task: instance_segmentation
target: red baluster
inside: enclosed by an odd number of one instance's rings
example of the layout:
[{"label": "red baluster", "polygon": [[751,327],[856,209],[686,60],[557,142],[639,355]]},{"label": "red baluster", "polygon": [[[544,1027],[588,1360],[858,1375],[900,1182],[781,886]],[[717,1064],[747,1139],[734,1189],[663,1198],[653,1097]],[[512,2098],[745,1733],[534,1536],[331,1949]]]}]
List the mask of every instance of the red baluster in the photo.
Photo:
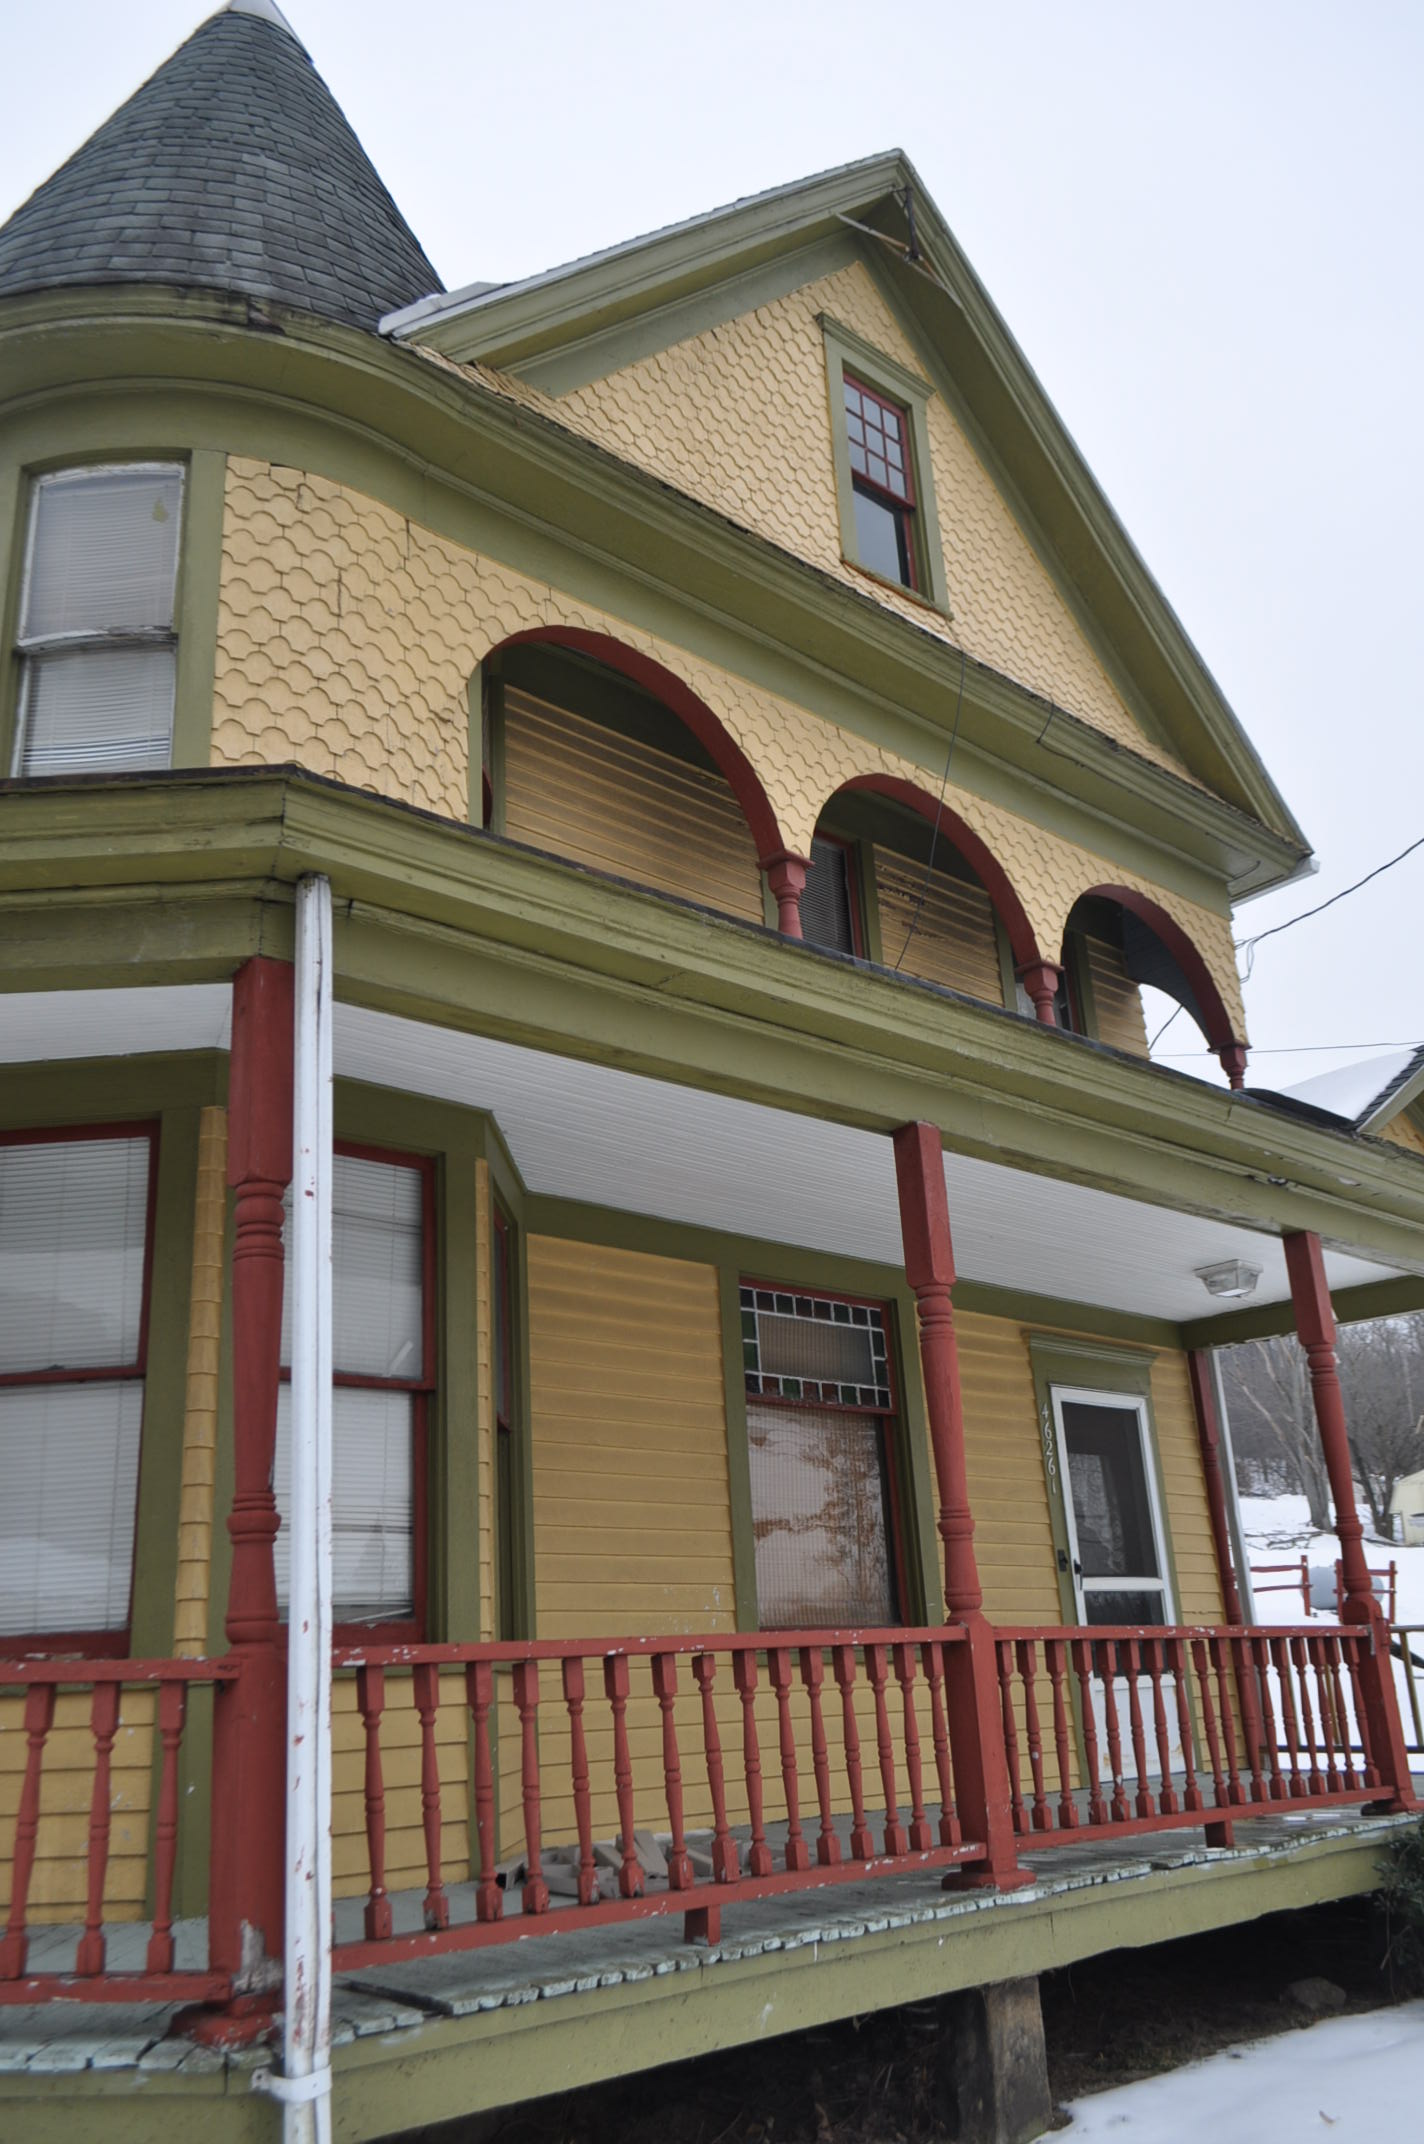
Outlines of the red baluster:
[{"label": "red baluster", "polygon": [[1078,1682],[1088,1781],[1089,1825],[1105,1825],[1108,1820],[1108,1806],[1102,1793],[1101,1766],[1093,1692],[1094,1670],[1094,1652],[1090,1641],[1075,1638],[1072,1642],[1072,1653]]},{"label": "red baluster", "polygon": [[1198,1690],[1213,1782],[1215,1804],[1219,1809],[1229,1806],[1228,1785],[1223,1771],[1221,1746],[1212,1691],[1211,1669],[1205,1640],[1192,1639],[1191,1649],[1196,1668]]},{"label": "red baluster", "polygon": [[578,1657],[564,1657],[561,1666],[563,1692],[570,1725],[570,1763],[576,1822],[580,1850],[577,1893],[580,1905],[591,1905],[599,1898],[591,1832],[591,1807],[588,1760],[583,1715],[585,1699],[584,1662]]},{"label": "red baluster", "polygon": [[443,1884],[441,1845],[441,1799],[435,1731],[435,1722],[439,1699],[438,1669],[431,1663],[420,1663],[413,1668],[413,1695],[421,1730],[421,1801],[427,1865],[427,1885],[423,1906],[424,1926],[430,1930],[444,1929],[449,1923],[449,1907]]},{"label": "red baluster", "polygon": [[96,1753],[89,1820],[85,1927],[77,1948],[76,1973],[84,1977],[101,1974],[104,1966],[103,1899],[111,1831],[110,1784],[112,1747],[117,1732],[120,1685],[108,1682],[95,1684],[91,1700],[91,1732]]},{"label": "red baluster", "polygon": [[1024,1690],[1026,1739],[1028,1744],[1032,1785],[1032,1829],[1042,1831],[1052,1829],[1052,1815],[1046,1796],[1041,1732],[1036,1691],[1037,1662],[1036,1647],[1032,1641],[1019,1641],[1017,1651],[1019,1671]]},{"label": "red baluster", "polygon": [[866,1645],[865,1652],[867,1674],[873,1692],[878,1758],[885,1804],[884,1850],[887,1856],[901,1857],[908,1853],[908,1836],[898,1817],[894,1753],[886,1699],[887,1667],[886,1651],[884,1645]]},{"label": "red baluster", "polygon": [[861,1749],[854,1704],[856,1665],[854,1649],[848,1645],[837,1645],[833,1651],[833,1666],[842,1701],[843,1737],[852,1808],[851,1852],[854,1859],[863,1862],[873,1858],[873,1841],[867,1820],[864,1803]]},{"label": "red baluster", "polygon": [[538,1660],[516,1661],[513,1671],[513,1696],[521,1727],[521,1788],[525,1841],[526,1878],[520,1894],[525,1915],[540,1915],[548,1909],[550,1893],[542,1872],[541,1851],[541,1789],[537,1736],[537,1709],[540,1696]]},{"label": "red baluster", "polygon": [[1184,1778],[1183,1805],[1186,1811],[1197,1812],[1203,1809],[1204,1801],[1196,1776],[1193,1751],[1193,1739],[1185,1648],[1181,1639],[1173,1638],[1168,1645],[1171,1662]]},{"label": "red baluster", "polygon": [[627,1707],[630,1685],[627,1655],[615,1653],[606,1656],[604,1664],[605,1690],[610,1702],[613,1723],[615,1783],[620,1822],[620,1857],[619,1890],[623,1898],[643,1896],[644,1882],[634,1840],[635,1816],[632,1768],[627,1729]]},{"label": "red baluster", "polygon": [[759,1742],[755,1718],[755,1697],[758,1672],[756,1654],[748,1648],[734,1654],[734,1682],[741,1701],[743,1721],[743,1756],[751,1835],[748,1857],[749,1874],[753,1877],[770,1876],[773,1867],[772,1854],[765,1838],[762,1783]]},{"label": "red baluster", "polygon": [[778,1718],[780,1762],[787,1816],[787,1835],[785,1847],[785,1864],[788,1871],[802,1871],[810,1867],[810,1852],[799,1820],[799,1779],[797,1753],[790,1704],[792,1671],[789,1650],[776,1646],[767,1650],[768,1672],[775,1694]]},{"label": "red baluster", "polygon": [[916,1665],[913,1645],[904,1642],[895,1644],[892,1653],[895,1672],[901,1691],[905,1744],[905,1754],[910,1803],[909,1847],[913,1852],[929,1852],[933,1839],[923,1799],[923,1779],[919,1732],[913,1689]]},{"label": "red baluster", "polygon": [[945,1674],[942,1647],[937,1641],[929,1640],[922,1645],[922,1659],[930,1691],[933,1745],[940,1799],[939,1840],[941,1845],[953,1847],[961,1843],[962,1834],[954,1798],[951,1757],[945,1702]]},{"label": "red baluster", "polygon": [[153,1925],[147,1950],[146,1967],[150,1973],[170,1973],[173,1967],[172,1902],[178,1827],[178,1757],[185,1720],[187,1690],[183,1682],[165,1682],[159,1687],[158,1720],[161,1753],[160,1780],[155,1827],[155,1904]]},{"label": "red baluster", "polygon": [[1326,1649],[1331,1700],[1340,1744],[1344,1785],[1349,1790],[1364,1784],[1354,1762],[1354,1744],[1350,1710],[1346,1699],[1342,1675],[1342,1651],[1339,1636],[1332,1636],[1321,1641]]},{"label": "red baluster", "polygon": [[1140,1647],[1138,1639],[1127,1640],[1128,1671],[1127,1682],[1132,1745],[1138,1785],[1135,1800],[1136,1813],[1141,1818],[1149,1818],[1156,1813],[1154,1799],[1149,1789],[1144,1730],[1140,1698]]},{"label": "red baluster", "polygon": [[716,1656],[707,1652],[694,1655],[692,1664],[693,1674],[701,1692],[703,1735],[714,1821],[712,1855],[714,1881],[735,1882],[740,1874],[738,1850],[728,1828],[723,1759],[715,1705]]},{"label": "red baluster", "polygon": [[1059,1827],[1066,1830],[1079,1827],[1079,1813],[1071,1790],[1072,1750],[1066,1691],[1066,1642],[1061,1639],[1049,1639],[1044,1643],[1051,1688],[1055,1749],[1059,1793],[1057,1816]]},{"label": "red baluster", "polygon": [[479,1859],[479,1876],[476,1892],[477,1919],[482,1922],[498,1921],[503,1915],[503,1895],[495,1876],[495,1796],[489,1725],[494,1693],[493,1666],[487,1660],[470,1663],[466,1669],[466,1696],[474,1727],[475,1803]]},{"label": "red baluster", "polygon": [[11,1876],[11,1902],[5,1938],[0,1945],[0,1979],[19,1979],[23,1974],[27,1950],[26,1910],[35,1854],[44,1743],[52,1726],[56,1694],[53,1684],[30,1683],[25,1701],[26,1766],[16,1819]]},{"label": "red baluster", "polygon": [[1152,1687],[1155,1737],[1160,1769],[1158,1805],[1162,1814],[1180,1813],[1181,1801],[1172,1781],[1170,1741],[1162,1686],[1166,1640],[1145,1640],[1149,1676]]},{"label": "red baluster", "polygon": [[384,1940],[392,1935],[392,1911],[385,1884],[385,1804],[380,1733],[385,1700],[384,1668],[378,1665],[363,1665],[357,1669],[356,1684],[357,1704],[364,1724],[365,1746],[364,1797],[370,1888],[364,1919],[367,1940]]},{"label": "red baluster", "polygon": [[1362,1652],[1369,1642],[1367,1625],[1365,1634],[1359,1635],[1352,1631],[1341,1640],[1341,1649],[1349,1679],[1353,1699],[1356,1724],[1359,1732],[1362,1758],[1361,1777],[1363,1786],[1371,1788],[1381,1785],[1381,1776],[1375,1753],[1370,1713],[1364,1682]]},{"label": "red baluster", "polygon": [[1010,1790],[1013,1826],[1015,1833],[1024,1834],[1030,1829],[1028,1813],[1022,1795],[1019,1745],[1012,1687],[1013,1671],[1013,1649],[1011,1641],[1002,1641],[995,1646],[1000,1690],[1002,1724]]},{"label": "red baluster", "polygon": [[1290,1640],[1290,1651],[1295,1664],[1299,1696],[1300,1722],[1309,1766],[1304,1779],[1304,1791],[1312,1795],[1323,1794],[1325,1783],[1320,1769],[1313,1713],[1309,1691],[1307,1641],[1303,1636]]},{"label": "red baluster", "polygon": [[675,1653],[660,1653],[653,1656],[652,1665],[653,1688],[661,1711],[663,1772],[671,1835],[668,1863],[669,1889],[686,1889],[692,1886],[692,1869],[685,1842],[683,1793],[675,1717],[677,1663]]},{"label": "red baluster", "polygon": [[1245,1805],[1248,1791],[1242,1783],[1237,1766],[1236,1737],[1231,1697],[1231,1678],[1228,1673],[1228,1659],[1234,1641],[1217,1637],[1210,1640],[1210,1652],[1215,1664],[1219,1706],[1220,1726],[1224,1749],[1228,1780],[1228,1801],[1235,1806]]},{"label": "red baluster", "polygon": [[1114,1822],[1126,1822],[1130,1814],[1125,1788],[1121,1736],[1114,1685],[1118,1667],[1118,1649],[1115,1640],[1104,1640],[1096,1648],[1100,1664],[1099,1673],[1102,1688],[1112,1784],[1111,1813]]},{"label": "red baluster", "polygon": [[828,1750],[822,1707],[824,1660],[819,1645],[801,1648],[800,1665],[802,1682],[807,1694],[811,1727],[812,1757],[819,1813],[819,1830],[817,1842],[817,1861],[820,1866],[837,1865],[841,1858],[840,1843],[834,1828]]},{"label": "red baluster", "polygon": [[1271,1799],[1287,1799],[1289,1790],[1282,1774],[1273,1705],[1270,1688],[1270,1647],[1268,1639],[1255,1640],[1252,1648],[1257,1665],[1265,1744],[1270,1771],[1269,1795]]},{"label": "red baluster", "polygon": [[1306,1640],[1307,1654],[1314,1668],[1321,1739],[1325,1761],[1325,1783],[1327,1792],[1334,1793],[1341,1789],[1341,1776],[1337,1757],[1338,1725],[1334,1709],[1326,1645],[1320,1638]]},{"label": "red baluster", "polygon": [[1293,1687],[1291,1650],[1288,1639],[1271,1640],[1269,1650],[1275,1662],[1280,1699],[1280,1709],[1288,1756],[1288,1787],[1291,1798],[1304,1798],[1309,1790],[1300,1768],[1300,1744]]}]

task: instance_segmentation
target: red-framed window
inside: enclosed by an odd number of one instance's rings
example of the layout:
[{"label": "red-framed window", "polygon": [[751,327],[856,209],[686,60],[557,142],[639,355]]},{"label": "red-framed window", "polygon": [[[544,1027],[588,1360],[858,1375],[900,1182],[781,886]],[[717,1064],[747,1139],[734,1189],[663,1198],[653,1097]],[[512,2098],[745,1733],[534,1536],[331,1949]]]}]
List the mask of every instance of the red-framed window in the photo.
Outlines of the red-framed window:
[{"label": "red-framed window", "polygon": [[[430,1159],[342,1142],[336,1148],[333,1177],[333,1617],[337,1635],[421,1638],[425,1623],[427,1520],[427,1445],[436,1378],[435,1165]],[[285,1286],[275,1482],[284,1523],[289,1509],[290,1436],[289,1385],[291,1298],[289,1277]],[[285,1522],[276,1544],[278,1595],[285,1609],[290,1567]]]},{"label": "red-framed window", "polygon": [[0,1616],[0,1650],[122,1656],[128,1650],[151,1289],[159,1127],[142,1122],[0,1134]]},{"label": "red-framed window", "polygon": [[864,945],[861,927],[858,878],[854,846],[834,836],[817,833],[811,844],[811,864],[801,902],[802,933],[807,942],[864,958]]},{"label": "red-framed window", "polygon": [[915,504],[910,417],[906,409],[887,399],[848,372],[843,377],[846,434],[851,473],[858,562],[881,577],[917,591],[919,585],[914,522]]},{"label": "red-framed window", "polygon": [[758,1611],[762,1628],[882,1626],[897,1621],[903,1592],[893,1443],[897,1413],[887,1311],[876,1302],[743,1280],[740,1304]]}]

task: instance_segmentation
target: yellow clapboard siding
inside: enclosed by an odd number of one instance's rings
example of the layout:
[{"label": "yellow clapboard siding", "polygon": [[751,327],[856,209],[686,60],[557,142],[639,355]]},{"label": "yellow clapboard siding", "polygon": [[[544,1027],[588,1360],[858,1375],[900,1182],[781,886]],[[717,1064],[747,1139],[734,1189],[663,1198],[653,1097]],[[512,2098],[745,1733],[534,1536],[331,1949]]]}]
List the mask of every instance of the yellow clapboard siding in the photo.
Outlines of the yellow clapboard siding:
[{"label": "yellow clapboard siding", "polygon": [[701,768],[511,687],[505,693],[505,830],[513,838],[759,924],[764,918],[756,847],[731,789],[721,773]]},{"label": "yellow clapboard siding", "polygon": [[[56,1699],[53,1728],[45,1741],[41,1774],[40,1810],[30,1894],[31,1916],[65,1922],[83,1918],[86,1891],[89,1815],[94,1769],[94,1744],[89,1725],[91,1698],[89,1691],[61,1690]],[[125,1689],[120,1700],[119,1724],[110,1759],[110,1844],[104,1891],[105,1917],[128,1921],[141,1916],[147,1881],[156,1698],[151,1687]],[[25,1771],[24,1695],[0,1696],[0,1896],[8,1897],[16,1820]]]},{"label": "yellow clapboard siding", "polygon": [[1122,953],[1116,948],[1090,935],[1083,939],[1097,1028],[1097,1039],[1116,1048],[1142,1056],[1147,1056],[1147,1038],[1140,990],[1128,975]]},{"label": "yellow clapboard siding", "polygon": [[1003,1004],[1003,987],[992,906],[984,887],[936,869],[927,876],[923,866],[877,846],[874,857],[883,959],[905,973],[999,1005]]},{"label": "yellow clapboard siding", "polygon": [[[420,1790],[420,1721],[414,1709],[410,1677],[388,1674],[380,1740],[385,1791],[387,1882],[391,1889],[425,1880],[425,1851]],[[338,1676],[333,1687],[333,1867],[336,1896],[361,1896],[369,1886],[364,1794],[365,1732],[357,1706],[355,1676]],[[434,1726],[442,1810],[441,1862],[447,1880],[459,1880],[468,1873],[468,1733],[463,1670],[441,1674]]]},{"label": "yellow clapboard siding", "polygon": [[1390,1143],[1415,1153],[1424,1154],[1424,1133],[1406,1110],[1395,1117],[1378,1135]]}]

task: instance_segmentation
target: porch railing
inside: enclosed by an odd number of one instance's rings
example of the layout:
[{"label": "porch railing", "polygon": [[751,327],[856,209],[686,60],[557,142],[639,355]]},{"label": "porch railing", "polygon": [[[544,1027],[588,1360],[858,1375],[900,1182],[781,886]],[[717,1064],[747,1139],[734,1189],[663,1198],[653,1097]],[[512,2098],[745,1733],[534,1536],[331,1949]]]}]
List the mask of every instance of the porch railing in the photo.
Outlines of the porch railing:
[{"label": "porch railing", "polygon": [[[337,1968],[680,1910],[691,1934],[715,1938],[722,1905],[839,1880],[982,1861],[983,1842],[963,1838],[955,1801],[946,1677],[964,1633],[944,1628],[794,1632],[765,1636],[360,1648],[337,1651],[337,1669],[353,1669],[364,1738],[364,1831],[368,1885],[362,1937],[336,1944]],[[385,1735],[391,1719],[393,1680],[418,1718],[425,1878],[420,1928],[396,1928],[386,1884]],[[443,1867],[439,1713],[455,1704],[469,1722],[472,1880],[456,1906]],[[514,1835],[499,1835],[501,1777],[519,1803]],[[549,1841],[556,1830],[557,1879],[573,1903],[558,1903]],[[613,1815],[608,1838],[599,1838],[600,1811]]]},{"label": "porch railing", "polygon": [[[6,1768],[13,1797],[7,1921],[0,1947],[0,2004],[29,2003],[60,1996],[91,2001],[221,2001],[231,1992],[227,1975],[177,1958],[172,1906],[180,1827],[179,1767],[190,1689],[232,1680],[237,1670],[224,1660],[53,1660],[0,1663],[0,1705],[15,1714],[17,1764]],[[140,1834],[122,1858],[137,1872],[138,1892],[125,1903],[145,1914],[140,1927],[114,1918],[110,1889],[116,1817]],[[38,1850],[45,1845],[44,1869],[56,1875],[33,1896]],[[31,1926],[44,1928],[44,1956],[32,1956]],[[120,1777],[144,1782],[136,1792],[118,1785]]]}]

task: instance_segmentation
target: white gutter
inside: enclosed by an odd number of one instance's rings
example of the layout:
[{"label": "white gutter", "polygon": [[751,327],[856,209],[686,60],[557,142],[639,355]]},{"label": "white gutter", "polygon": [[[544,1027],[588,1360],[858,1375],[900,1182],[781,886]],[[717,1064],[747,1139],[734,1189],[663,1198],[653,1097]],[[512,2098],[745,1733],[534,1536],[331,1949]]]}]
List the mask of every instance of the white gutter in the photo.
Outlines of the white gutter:
[{"label": "white gutter", "polygon": [[263,2071],[252,2083],[283,2103],[283,2144],[331,2144],[330,2040],[332,1873],[331,1861],[332,1431],[332,917],[330,881],[316,875],[299,881],[296,898],[293,1190],[291,1246],[292,1351],[283,2075]]}]

